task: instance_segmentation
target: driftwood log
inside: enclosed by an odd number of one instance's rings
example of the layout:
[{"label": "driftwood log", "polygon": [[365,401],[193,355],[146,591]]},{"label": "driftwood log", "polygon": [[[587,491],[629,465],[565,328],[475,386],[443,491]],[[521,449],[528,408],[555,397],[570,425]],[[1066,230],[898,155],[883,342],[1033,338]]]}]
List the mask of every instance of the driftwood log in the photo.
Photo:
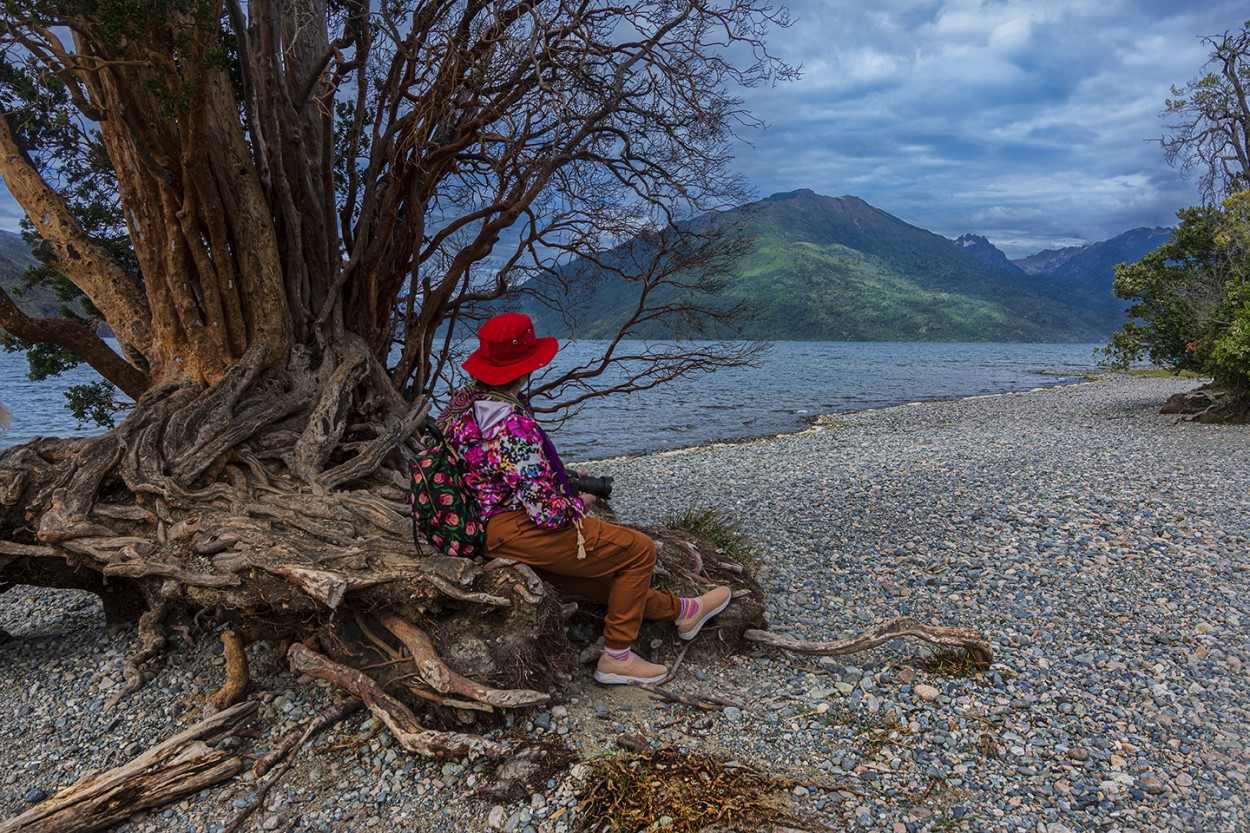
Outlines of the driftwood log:
[{"label": "driftwood log", "polygon": [[746,641],[784,650],[809,655],[838,656],[859,653],[882,645],[899,638],[913,637],[944,647],[965,650],[978,667],[988,668],[992,661],[992,648],[979,632],[972,628],[925,625],[909,617],[899,617],[887,621],[863,633],[842,640],[817,642],[798,640],[765,630],[747,629],[742,636]]},{"label": "driftwood log", "polygon": [[88,772],[77,782],[27,811],[0,824],[1,833],[66,833],[104,829],[143,809],[159,806],[214,785],[239,773],[245,765],[241,758],[212,746],[231,735],[256,715],[258,708],[254,702],[245,702],[207,718],[147,751],[123,765],[102,773]]}]

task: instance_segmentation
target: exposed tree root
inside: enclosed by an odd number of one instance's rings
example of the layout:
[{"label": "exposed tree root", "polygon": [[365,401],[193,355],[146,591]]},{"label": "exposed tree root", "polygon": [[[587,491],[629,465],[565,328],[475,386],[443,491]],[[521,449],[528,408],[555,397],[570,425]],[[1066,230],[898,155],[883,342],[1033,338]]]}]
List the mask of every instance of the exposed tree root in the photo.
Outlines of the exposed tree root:
[{"label": "exposed tree root", "polygon": [[145,683],[142,666],[149,661],[162,656],[166,642],[164,623],[170,606],[164,600],[160,600],[140,617],[138,632],[141,647],[139,651],[127,661],[123,669],[124,685],[105,705],[105,709],[111,709],[123,698],[139,690]]},{"label": "exposed tree root", "polygon": [[1232,395],[1229,391],[1221,389],[1212,384],[1205,384],[1193,390],[1176,394],[1170,397],[1159,412],[1165,415],[1179,415],[1171,424],[1176,425],[1182,421],[1197,422],[1213,422],[1239,424],[1250,422],[1250,397]]},{"label": "exposed tree root", "polygon": [[335,725],[362,707],[364,703],[358,698],[349,696],[338,699],[333,705],[315,714],[311,719],[289,731],[264,754],[257,758],[252,771],[257,778],[262,777],[281,761],[290,760],[298,749],[310,738],[329,727]]},{"label": "exposed tree root", "polygon": [[508,746],[491,742],[479,736],[430,730],[420,725],[412,712],[400,701],[383,691],[377,683],[362,672],[333,661],[297,642],[288,652],[292,671],[324,680],[358,698],[392,733],[402,748],[425,757],[481,757],[496,758],[507,752]]},{"label": "exposed tree root", "polygon": [[254,702],[245,702],[210,717],[154,747],[126,764],[103,773],[89,772],[76,783],[27,811],[0,824],[1,833],[75,833],[102,829],[118,822],[139,810],[160,805],[211,786],[236,774],[243,769],[243,761],[238,757],[212,746],[232,734],[258,712]]},{"label": "exposed tree root", "polygon": [[503,690],[487,687],[468,679],[449,668],[437,654],[431,641],[425,632],[411,623],[392,613],[379,613],[380,620],[407,648],[422,680],[438,693],[459,695],[480,703],[499,708],[518,708],[539,705],[549,702],[550,696],[541,692],[521,689]]},{"label": "exposed tree root", "polygon": [[225,630],[221,635],[225,665],[226,680],[221,688],[210,697],[211,709],[219,711],[232,705],[242,697],[250,683],[250,673],[249,664],[245,649],[246,644],[242,635],[234,630]]},{"label": "exposed tree root", "polygon": [[924,625],[908,617],[899,617],[885,622],[866,632],[848,639],[823,642],[811,642],[794,639],[763,630],[751,629],[742,635],[748,641],[807,655],[838,656],[862,652],[902,637],[914,637],[939,645],[963,649],[969,652],[977,665],[988,668],[993,658],[992,648],[979,632],[971,628]]}]

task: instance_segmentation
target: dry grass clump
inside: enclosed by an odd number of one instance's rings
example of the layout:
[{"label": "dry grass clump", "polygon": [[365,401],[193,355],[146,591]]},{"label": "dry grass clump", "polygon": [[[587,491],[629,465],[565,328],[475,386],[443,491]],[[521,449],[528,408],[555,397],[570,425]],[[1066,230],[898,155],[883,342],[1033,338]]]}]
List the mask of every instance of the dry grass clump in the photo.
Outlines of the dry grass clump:
[{"label": "dry grass clump", "polygon": [[753,576],[758,566],[757,560],[756,545],[749,536],[743,533],[732,517],[717,509],[689,509],[682,513],[671,516],[664,525],[667,529],[682,531],[711,542],[717,549],[745,568]]},{"label": "dry grass clump", "polygon": [[895,712],[885,709],[875,713],[852,709],[840,700],[830,704],[830,709],[818,718],[828,726],[843,728],[863,744],[863,754],[869,757],[888,745],[902,743],[911,732],[908,724],[901,719]]},{"label": "dry grass clump", "polygon": [[965,650],[957,648],[946,648],[935,652],[919,660],[915,664],[924,671],[942,676],[966,678],[976,676],[983,673],[984,668],[978,664],[972,654]]},{"label": "dry grass clump", "polygon": [[685,753],[668,747],[625,754],[588,762],[592,773],[580,796],[578,833],[633,833],[646,829],[688,833],[711,829],[752,830],[779,823],[793,823],[797,820],[789,809],[784,793],[795,785],[791,780],[767,775],[751,767],[727,762],[723,757],[702,753]]}]

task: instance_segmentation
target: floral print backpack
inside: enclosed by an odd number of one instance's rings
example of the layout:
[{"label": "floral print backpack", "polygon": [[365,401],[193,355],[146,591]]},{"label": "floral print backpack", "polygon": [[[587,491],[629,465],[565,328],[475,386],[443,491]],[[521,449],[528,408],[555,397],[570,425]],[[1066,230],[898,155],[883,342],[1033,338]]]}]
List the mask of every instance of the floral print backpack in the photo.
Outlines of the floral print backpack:
[{"label": "floral print backpack", "polygon": [[485,528],[476,499],[464,483],[463,463],[432,419],[427,425],[435,440],[434,444],[420,452],[410,462],[410,492],[414,529],[414,540],[420,550],[423,535],[437,551],[450,556],[471,557],[482,551],[485,543]]}]

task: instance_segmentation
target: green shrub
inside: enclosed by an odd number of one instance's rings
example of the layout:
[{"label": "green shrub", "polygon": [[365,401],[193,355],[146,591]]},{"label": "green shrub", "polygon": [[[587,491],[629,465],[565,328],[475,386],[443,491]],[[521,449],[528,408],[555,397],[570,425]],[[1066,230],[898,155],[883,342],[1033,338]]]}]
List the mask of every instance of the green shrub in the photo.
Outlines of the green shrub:
[{"label": "green shrub", "polygon": [[1135,320],[1126,323],[1103,350],[1106,363],[1122,368],[1145,358],[1174,372],[1191,371],[1211,378],[1229,394],[1232,405],[1250,397],[1250,293],[1246,278],[1247,254],[1250,250],[1250,190],[1230,196],[1222,205],[1185,209],[1177,213],[1181,223],[1169,241],[1138,262],[1116,267],[1115,295],[1135,302],[1127,312]]}]

